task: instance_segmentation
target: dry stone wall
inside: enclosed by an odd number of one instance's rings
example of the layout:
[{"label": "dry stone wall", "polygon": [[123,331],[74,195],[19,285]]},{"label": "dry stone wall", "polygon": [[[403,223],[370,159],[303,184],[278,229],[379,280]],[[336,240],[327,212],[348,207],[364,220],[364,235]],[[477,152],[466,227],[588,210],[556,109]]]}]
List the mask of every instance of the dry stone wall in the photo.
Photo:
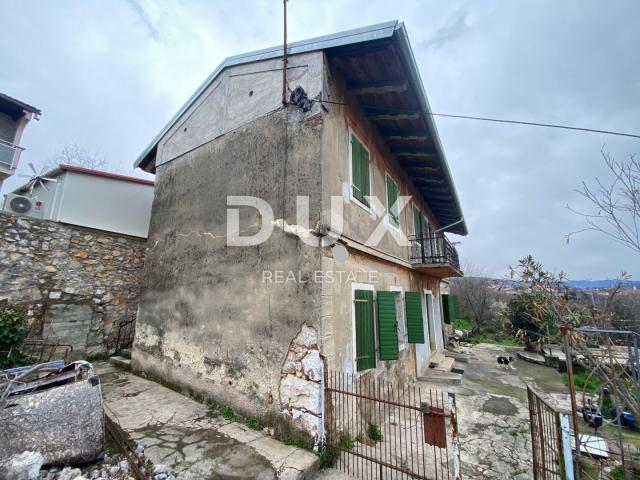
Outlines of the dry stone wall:
[{"label": "dry stone wall", "polygon": [[106,352],[115,339],[117,322],[136,314],[140,292],[146,240],[93,231],[53,222],[0,213],[0,298],[26,307],[30,324],[30,336],[72,345],[76,356],[88,356]]}]

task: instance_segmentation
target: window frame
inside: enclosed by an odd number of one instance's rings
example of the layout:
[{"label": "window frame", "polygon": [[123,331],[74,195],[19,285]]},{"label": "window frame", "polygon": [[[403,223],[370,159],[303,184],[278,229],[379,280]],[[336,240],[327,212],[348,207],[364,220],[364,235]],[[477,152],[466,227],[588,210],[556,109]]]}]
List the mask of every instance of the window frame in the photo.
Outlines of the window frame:
[{"label": "window frame", "polygon": [[368,206],[356,198],[353,193],[354,186],[353,179],[353,149],[352,136],[356,138],[367,152],[369,157],[368,165],[369,171],[369,195],[371,198],[372,188],[372,158],[370,150],[362,140],[362,138],[351,128],[349,128],[348,142],[349,150],[349,163],[348,167],[349,171],[349,196],[350,200],[361,208],[370,213],[371,211],[371,206]]},{"label": "window frame", "polygon": [[399,184],[391,174],[387,171],[385,171],[385,193],[387,214],[386,217],[386,223],[392,228],[400,232],[402,232],[400,216],[400,211],[397,215],[397,219],[398,225],[394,225],[391,220],[391,205],[389,205],[388,189],[387,182],[389,178],[392,181],[396,188],[397,194],[396,203],[400,195],[400,189]]},{"label": "window frame", "polygon": [[[400,309],[396,303],[396,320],[398,323],[398,348],[399,352],[403,352],[408,346],[408,333],[406,321],[406,316],[404,300],[404,291],[403,287],[399,286],[390,286],[389,291],[399,294],[400,302]],[[398,321],[398,316],[402,318]],[[400,325],[402,325],[402,329],[400,329]]]}]

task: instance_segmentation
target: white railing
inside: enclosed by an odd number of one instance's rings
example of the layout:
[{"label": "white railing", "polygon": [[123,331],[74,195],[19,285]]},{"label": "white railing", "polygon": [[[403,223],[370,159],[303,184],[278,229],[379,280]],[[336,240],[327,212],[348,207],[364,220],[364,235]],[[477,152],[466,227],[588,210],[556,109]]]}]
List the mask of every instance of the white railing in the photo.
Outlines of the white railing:
[{"label": "white railing", "polygon": [[0,167],[4,167],[10,169],[10,170],[16,167],[17,159],[22,147],[19,147],[10,143],[0,139]]}]

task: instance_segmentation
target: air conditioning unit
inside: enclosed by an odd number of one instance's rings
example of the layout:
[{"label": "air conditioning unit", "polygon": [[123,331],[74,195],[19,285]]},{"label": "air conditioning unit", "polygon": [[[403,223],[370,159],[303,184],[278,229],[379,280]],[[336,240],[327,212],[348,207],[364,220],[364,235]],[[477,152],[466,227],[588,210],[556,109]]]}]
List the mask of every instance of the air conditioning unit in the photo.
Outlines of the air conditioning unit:
[{"label": "air conditioning unit", "polygon": [[44,202],[35,198],[31,198],[27,196],[12,194],[8,194],[5,203],[5,211],[8,211],[18,215],[22,215],[37,218],[43,218],[45,208],[44,207]]}]

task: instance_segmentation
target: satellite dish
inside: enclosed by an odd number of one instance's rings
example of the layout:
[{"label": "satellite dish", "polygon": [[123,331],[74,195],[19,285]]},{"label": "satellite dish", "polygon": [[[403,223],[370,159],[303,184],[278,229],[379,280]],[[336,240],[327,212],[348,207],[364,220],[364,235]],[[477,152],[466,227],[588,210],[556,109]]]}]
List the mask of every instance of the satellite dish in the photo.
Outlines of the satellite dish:
[{"label": "satellite dish", "polygon": [[17,196],[10,200],[10,209],[17,213],[22,214],[29,212],[32,207],[32,203],[27,197]]}]

